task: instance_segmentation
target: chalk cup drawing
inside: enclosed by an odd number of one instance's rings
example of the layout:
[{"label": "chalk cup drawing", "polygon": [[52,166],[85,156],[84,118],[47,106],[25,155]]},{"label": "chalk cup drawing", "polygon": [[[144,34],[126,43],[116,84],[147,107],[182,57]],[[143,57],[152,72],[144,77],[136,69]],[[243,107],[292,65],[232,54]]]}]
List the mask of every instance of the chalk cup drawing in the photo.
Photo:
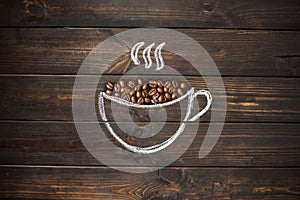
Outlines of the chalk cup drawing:
[{"label": "chalk cup drawing", "polygon": [[[98,98],[98,102],[99,110],[101,118],[105,123],[106,127],[115,140],[116,140],[125,148],[130,151],[135,153],[146,154],[154,153],[166,148],[173,143],[184,130],[187,122],[195,121],[198,119],[208,111],[212,103],[212,97],[209,91],[201,90],[195,92],[193,87],[189,90],[182,96],[169,102],[159,104],[149,105],[142,105],[135,103],[130,102],[115,96],[108,95],[104,92],[100,92]],[[185,116],[180,124],[178,129],[171,137],[164,141],[158,144],[147,147],[140,147],[133,145],[127,143],[116,134],[109,122],[106,115],[105,110],[104,99],[108,100],[127,107],[136,108],[148,109],[161,108],[175,104],[185,99],[187,99],[186,111]],[[194,100],[198,95],[204,95],[206,98],[206,106],[194,116],[190,117],[193,106]],[[166,43],[164,42],[157,46],[154,52],[154,56],[157,64],[156,72],[164,68],[164,61],[161,55],[161,49]],[[143,57],[145,64],[145,68],[148,69],[152,66],[152,62],[150,54],[151,49],[156,43],[152,43],[143,50]],[[141,64],[137,57],[139,49],[146,43],[144,42],[139,42],[132,47],[131,54],[131,58],[136,66]]]},{"label": "chalk cup drawing", "polygon": [[[88,55],[82,63],[79,69],[73,86],[72,103],[72,110],[74,122],[78,135],[82,143],[90,154],[103,164],[117,170],[132,173],[146,173],[161,169],[179,159],[190,146],[194,140],[202,123],[190,123],[204,115],[208,110],[210,111],[208,127],[206,128],[203,136],[203,140],[199,141],[199,154],[197,159],[201,162],[201,158],[207,156],[216,144],[222,132],[225,120],[227,103],[226,98],[226,92],[221,75],[215,63],[206,50],[196,41],[190,37],[180,32],[174,30],[161,28],[138,28],[124,31],[116,34],[99,43]],[[185,77],[174,68],[167,66],[161,53],[162,48],[167,51],[179,56],[189,62],[195,70],[202,78],[206,85],[207,90],[201,90],[197,91],[192,87],[182,96],[174,100],[159,104],[151,105],[138,105],[109,96],[103,93],[99,93],[99,83],[105,73],[111,68],[111,64],[122,55],[129,53],[133,62],[136,66],[126,72],[127,75],[136,74],[142,70],[147,72],[147,77],[151,73],[161,74],[166,72],[170,75],[179,77],[186,82]],[[107,119],[113,119],[114,123],[123,120],[118,120],[113,113],[108,111],[105,114],[104,105],[104,101],[107,110],[107,103],[114,105],[111,109],[118,105],[122,111],[127,109],[163,110],[167,108],[171,108],[179,104],[181,109],[181,119],[170,137],[161,143],[146,147],[140,147],[129,144],[119,139],[112,128],[110,132],[106,131],[111,128],[111,122]],[[199,106],[197,96],[204,96],[206,100],[206,104],[203,109],[195,113]],[[114,139],[120,143],[122,147],[116,145],[108,138],[107,134],[111,134]],[[139,71],[131,71],[136,68]],[[93,76],[85,76],[92,73]],[[156,129],[157,132],[163,129]],[[94,122],[92,123],[82,123],[84,122]],[[193,105],[193,114],[191,112]]]}]

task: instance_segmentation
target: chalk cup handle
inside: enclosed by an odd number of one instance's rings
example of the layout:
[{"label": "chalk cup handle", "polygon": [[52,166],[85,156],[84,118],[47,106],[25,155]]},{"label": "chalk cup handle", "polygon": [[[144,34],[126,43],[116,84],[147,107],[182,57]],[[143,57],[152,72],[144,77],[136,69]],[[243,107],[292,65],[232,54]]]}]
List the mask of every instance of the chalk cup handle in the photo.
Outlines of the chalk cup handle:
[{"label": "chalk cup handle", "polygon": [[198,91],[193,94],[191,95],[193,95],[192,100],[193,100],[192,103],[196,97],[200,95],[204,95],[206,98],[207,103],[204,109],[203,109],[198,113],[194,116],[189,119],[188,121],[192,122],[195,121],[205,114],[209,109],[212,103],[212,97],[210,92],[206,90],[200,90]]}]

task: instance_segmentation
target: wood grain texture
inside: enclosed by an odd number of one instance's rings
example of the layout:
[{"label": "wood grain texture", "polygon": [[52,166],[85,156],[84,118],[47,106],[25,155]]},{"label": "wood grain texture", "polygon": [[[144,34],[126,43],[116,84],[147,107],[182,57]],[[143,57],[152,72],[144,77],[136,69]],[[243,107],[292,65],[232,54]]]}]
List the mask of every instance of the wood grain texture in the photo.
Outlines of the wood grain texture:
[{"label": "wood grain texture", "polygon": [[[146,200],[235,199],[287,200],[300,198],[300,107],[299,103],[300,97],[300,0],[244,0],[163,0],[145,1],[131,0],[127,1],[115,0],[38,0],[2,1],[0,3],[0,183],[0,199],[142,199]],[[205,114],[201,119],[196,137],[187,151],[178,159],[168,167],[151,173],[141,174],[124,173],[105,166],[91,155],[82,144],[74,124],[72,112],[72,98],[84,100],[76,106],[95,105],[95,95],[72,96],[73,84],[80,65],[90,52],[101,42],[118,33],[134,27],[160,27],[173,28],[191,37],[205,48],[217,65],[225,83],[227,99],[227,115],[223,131],[214,149],[203,159],[198,159],[198,152],[211,120],[211,111]],[[150,138],[138,139],[125,134],[112,122],[117,133],[129,143],[144,146],[153,145],[170,137],[177,127],[180,116],[179,107],[168,107],[169,116],[162,132]],[[171,52],[163,51],[162,53],[167,65],[177,69],[197,89],[206,89],[207,86],[198,72],[183,58]],[[101,91],[106,80],[115,81],[129,69],[133,68],[129,55],[125,53],[111,63],[113,68],[106,71],[98,86],[97,92]],[[149,113],[138,110],[130,110],[130,118],[147,129]],[[89,67],[83,76],[89,85],[81,90],[89,92],[94,83],[88,78],[97,75],[98,67]],[[88,137],[98,132],[90,126],[99,123],[103,127],[101,120],[79,122],[88,130]],[[142,134],[137,129],[133,129],[128,119],[118,123],[130,129],[127,133]],[[214,84],[216,91],[213,95],[214,100],[220,99],[220,85]],[[176,155],[184,148],[179,145],[175,150],[167,152],[169,156]],[[109,136],[106,129],[103,130],[115,145],[121,146]],[[193,132],[186,131],[183,136],[187,139]],[[214,80],[218,74],[210,73],[209,77]],[[186,125],[195,128],[198,121]],[[222,110],[214,108],[213,112],[220,114]],[[166,72],[159,77],[171,76]],[[128,47],[128,41],[122,41],[124,45]],[[199,98],[200,104],[204,104],[203,99]],[[112,115],[108,115],[109,120],[113,121]],[[178,39],[178,44],[184,43]]]},{"label": "wood grain texture", "polygon": [[[299,78],[268,78],[246,77],[224,77],[223,80],[226,88],[227,98],[227,107],[226,122],[300,122],[299,93]],[[1,76],[0,81],[0,91],[3,96],[0,100],[1,105],[0,112],[0,119],[5,120],[73,120],[72,111],[72,92],[74,81],[76,76],[39,76],[24,75],[20,76]],[[196,90],[201,89],[206,89],[206,83],[198,77],[190,76],[186,78],[191,85],[195,87]],[[81,99],[83,104],[97,105],[95,102],[96,94],[91,96],[83,94],[75,99]],[[169,121],[180,121],[180,107],[174,106],[174,109],[168,111],[170,116]],[[120,78],[117,76],[102,76],[99,85],[98,91],[103,90],[104,84],[108,81],[115,81]],[[95,83],[89,81],[89,76],[84,76],[88,87],[83,89],[88,92]],[[213,95],[215,100],[221,97],[218,91],[219,86],[214,84],[213,88],[216,92]],[[202,117],[202,121],[210,121],[210,111]],[[82,110],[83,114],[88,114],[87,111]],[[222,110],[215,110],[217,114]],[[164,77],[171,80],[173,77]],[[133,75],[132,78],[137,78]]]},{"label": "wood grain texture", "polygon": [[[249,167],[259,166],[268,167],[293,167],[300,166],[300,135],[299,137],[300,124],[295,124],[231,123],[226,123],[222,133],[216,145],[209,155],[202,159],[198,159],[198,152],[208,127],[208,123],[200,123],[197,135],[190,147],[178,160],[171,164],[171,166],[203,166],[228,167],[232,166]],[[33,165],[72,165],[79,166],[102,165],[102,163],[97,161],[84,147],[77,133],[75,126],[73,122],[46,122],[0,122],[0,139],[1,165],[22,165],[26,164]],[[163,131],[152,138],[148,138],[141,141],[130,136],[129,142],[140,146],[146,144],[155,144],[170,137],[176,130],[176,123],[167,123]],[[80,123],[85,126],[90,138],[98,132],[90,127],[91,123]],[[178,146],[175,151],[169,151],[168,155],[176,155],[183,150]],[[183,136],[188,137],[191,133],[184,131]],[[187,126],[194,126],[197,124],[192,123]],[[118,129],[117,134],[123,135]],[[109,135],[105,128],[103,129],[106,134]],[[100,141],[94,140],[95,144]],[[116,127],[114,123],[111,124]]]},{"label": "wood grain texture", "polygon": [[300,9],[299,1],[295,0],[288,0],[284,1],[276,0],[268,0],[264,1],[254,0],[240,1],[236,0],[224,1],[219,0],[215,1],[211,0],[206,1],[202,0],[175,1],[167,0],[160,1],[156,0],[149,3],[136,0],[124,1],[119,0],[107,1],[100,1],[92,0],[84,1],[76,0],[72,1],[62,0],[56,0],[52,1],[44,0],[32,0],[18,1],[15,0],[2,2],[1,7],[0,24],[3,26],[90,26],[113,27],[184,27],[207,28],[233,28],[262,29],[299,29],[300,24],[299,7]]},{"label": "wood grain texture", "polygon": [[155,173],[139,174],[131,174],[119,172],[112,169],[99,167],[93,168],[59,167],[46,167],[30,166],[28,167],[1,167],[0,174],[0,198],[7,199],[95,199],[143,199],[147,200],[164,199],[168,200],[175,199],[264,199],[299,199],[299,169],[276,169],[268,168],[264,169],[258,168],[245,168],[243,169],[231,168],[166,168]]},{"label": "wood grain texture", "polygon": [[[76,74],[81,64],[86,57],[99,43],[115,34],[127,29],[65,28],[36,28],[32,29],[28,28],[2,28],[0,34],[0,73],[35,74]],[[191,29],[180,29],[179,31],[186,34],[201,44],[208,52],[214,60],[223,76],[300,76],[300,72],[299,68],[300,64],[300,32],[296,31],[291,32],[287,31],[257,31],[235,30],[221,30],[211,29],[207,30]],[[164,57],[166,64],[174,68],[184,75],[194,75],[198,73],[186,60],[173,54],[167,53]],[[94,67],[89,67],[86,71],[87,74],[95,74],[98,69]],[[115,71],[114,74],[120,74],[120,71]],[[117,59],[115,64],[121,63]]]}]

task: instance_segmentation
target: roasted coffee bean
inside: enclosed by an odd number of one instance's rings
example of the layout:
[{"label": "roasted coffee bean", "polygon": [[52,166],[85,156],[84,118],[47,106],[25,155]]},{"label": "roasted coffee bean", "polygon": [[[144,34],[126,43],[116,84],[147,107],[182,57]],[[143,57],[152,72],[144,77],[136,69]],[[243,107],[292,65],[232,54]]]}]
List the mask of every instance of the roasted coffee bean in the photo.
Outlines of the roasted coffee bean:
[{"label": "roasted coffee bean", "polygon": [[168,93],[165,93],[165,96],[168,101],[169,99],[170,101],[171,97],[170,93],[166,92]]},{"label": "roasted coffee bean", "polygon": [[163,86],[163,82],[160,80],[158,80],[157,83],[158,86],[161,87]]},{"label": "roasted coffee bean", "polygon": [[141,80],[140,77],[137,81],[138,84],[141,85],[143,84],[142,78]]},{"label": "roasted coffee bean", "polygon": [[126,87],[125,86],[125,81],[124,80],[120,80],[119,83],[122,88]]},{"label": "roasted coffee bean", "polygon": [[169,88],[171,85],[170,81],[166,81],[164,84],[165,89],[166,88]]},{"label": "roasted coffee bean", "polygon": [[147,90],[148,88],[148,84],[145,83],[142,87],[143,90]]},{"label": "roasted coffee bean", "polygon": [[162,87],[158,87],[157,90],[159,93],[163,93],[163,88]]},{"label": "roasted coffee bean", "polygon": [[170,93],[175,93],[176,91],[177,90],[173,87],[172,86],[169,90]]},{"label": "roasted coffee bean", "polygon": [[148,92],[145,90],[142,91],[142,96],[144,97],[148,97]]},{"label": "roasted coffee bean", "polygon": [[152,88],[157,86],[157,82],[154,80],[150,80],[149,82],[149,86],[152,87]]},{"label": "roasted coffee bean", "polygon": [[112,90],[114,89],[114,84],[111,82],[107,82],[106,87],[107,89]]},{"label": "roasted coffee bean", "polygon": [[186,82],[182,82],[180,85],[180,86],[182,89],[186,89],[188,86]]},{"label": "roasted coffee bean", "polygon": [[174,92],[171,97],[173,98],[171,99],[176,99],[176,94]]},{"label": "roasted coffee bean", "polygon": [[164,102],[164,96],[161,94],[158,99],[158,100],[160,103]]},{"label": "roasted coffee bean", "polygon": [[158,100],[156,99],[152,99],[151,102],[153,104],[157,104],[158,102]]},{"label": "roasted coffee bean", "polygon": [[131,101],[132,103],[136,103],[136,97],[135,96],[131,96]]},{"label": "roasted coffee bean", "polygon": [[129,94],[123,94],[122,93],[121,98],[127,101],[130,101],[130,97]]},{"label": "roasted coffee bean", "polygon": [[165,93],[170,91],[169,90],[169,89],[165,87],[163,89]]},{"label": "roasted coffee bean", "polygon": [[129,80],[131,81],[128,81],[128,85],[130,88],[134,88],[135,86],[135,82],[133,80]]},{"label": "roasted coffee bean", "polygon": [[185,93],[183,91],[180,87],[177,91],[177,93],[181,96]]},{"label": "roasted coffee bean", "polygon": [[141,105],[142,104],[144,103],[144,99],[142,98],[138,98],[137,103]]},{"label": "roasted coffee bean", "polygon": [[145,103],[149,104],[151,101],[152,100],[148,97],[145,98]]},{"label": "roasted coffee bean", "polygon": [[130,96],[127,94],[125,97],[126,102],[127,101],[130,101]]},{"label": "roasted coffee bean", "polygon": [[139,98],[142,96],[142,92],[141,91],[137,91],[136,93],[136,97]]},{"label": "roasted coffee bean", "polygon": [[151,96],[152,96],[157,93],[157,90],[154,88],[153,88],[147,93]]},{"label": "roasted coffee bean", "polygon": [[138,85],[134,87],[135,92],[136,91],[141,90],[141,86],[139,85]]},{"label": "roasted coffee bean", "polygon": [[118,83],[114,85],[114,89],[116,93],[119,93],[121,89],[120,83],[119,85]]},{"label": "roasted coffee bean", "polygon": [[130,96],[132,96],[136,94],[137,93],[133,90],[132,89],[129,93]]},{"label": "roasted coffee bean", "polygon": [[159,93],[155,93],[152,97],[152,99],[156,99],[161,95]]},{"label": "roasted coffee bean", "polygon": [[111,95],[113,94],[113,91],[111,89],[107,89],[106,92],[106,94]]},{"label": "roasted coffee bean", "polygon": [[[131,90],[129,87],[127,87],[121,89],[122,92],[122,93],[129,94]],[[122,90],[123,89],[123,92]]]},{"label": "roasted coffee bean", "polygon": [[177,86],[178,88],[178,82],[175,78],[172,82],[172,86],[176,88]]},{"label": "roasted coffee bean", "polygon": [[120,93],[115,93],[114,96],[119,97],[120,97]]}]

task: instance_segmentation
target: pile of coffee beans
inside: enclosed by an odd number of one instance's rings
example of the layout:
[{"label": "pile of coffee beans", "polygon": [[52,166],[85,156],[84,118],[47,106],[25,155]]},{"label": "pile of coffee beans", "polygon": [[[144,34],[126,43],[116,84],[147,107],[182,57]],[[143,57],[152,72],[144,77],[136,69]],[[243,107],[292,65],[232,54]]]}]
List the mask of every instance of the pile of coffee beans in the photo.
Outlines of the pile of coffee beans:
[{"label": "pile of coffee beans", "polygon": [[127,81],[123,80],[119,80],[117,83],[107,82],[106,85],[106,94],[121,98],[130,102],[140,104],[149,105],[153,104],[164,103],[175,99],[180,96],[184,95],[189,88],[188,84],[185,82],[180,82],[175,79],[168,81],[154,80],[144,81],[141,78],[136,80],[131,80]]}]

